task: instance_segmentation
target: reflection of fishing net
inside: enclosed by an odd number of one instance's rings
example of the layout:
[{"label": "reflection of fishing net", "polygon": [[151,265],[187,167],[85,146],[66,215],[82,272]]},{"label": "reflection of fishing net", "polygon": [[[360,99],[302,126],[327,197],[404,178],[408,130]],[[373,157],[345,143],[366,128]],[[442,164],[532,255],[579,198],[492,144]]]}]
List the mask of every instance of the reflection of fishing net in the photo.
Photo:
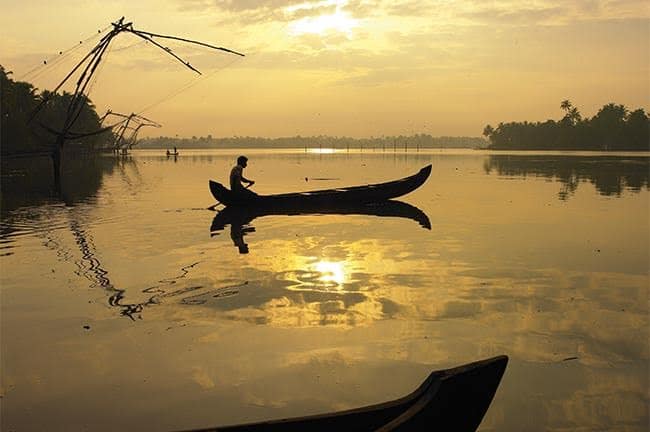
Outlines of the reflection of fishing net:
[{"label": "reflection of fishing net", "polygon": [[[101,117],[109,108],[112,112],[143,114],[183,94],[188,96],[179,104],[190,103],[193,88],[200,87],[212,76],[235,62],[239,57],[218,47],[203,46],[147,33],[138,36],[132,28],[110,35],[116,29],[110,26],[69,48],[44,57],[38,67],[24,67],[25,73],[16,75],[16,79],[30,82],[40,90],[54,90],[66,76],[86,58],[86,62],[80,66],[58,90],[72,93],[79,92],[78,82],[83,82],[82,92],[90,97]],[[83,75],[84,66],[94,58],[90,52],[108,36],[110,41],[98,62]],[[201,75],[190,69],[201,70]]]}]

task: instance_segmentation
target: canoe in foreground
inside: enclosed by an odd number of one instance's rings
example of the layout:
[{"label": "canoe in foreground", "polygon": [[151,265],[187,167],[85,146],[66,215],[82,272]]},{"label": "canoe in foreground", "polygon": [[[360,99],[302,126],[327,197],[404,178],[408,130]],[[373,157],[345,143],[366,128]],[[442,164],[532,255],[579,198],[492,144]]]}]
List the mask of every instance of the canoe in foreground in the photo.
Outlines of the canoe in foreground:
[{"label": "canoe in foreground", "polygon": [[428,165],[415,174],[402,179],[384,183],[350,187],[294,193],[271,195],[254,195],[242,197],[234,194],[220,183],[210,180],[209,185],[212,193],[216,200],[227,206],[238,205],[254,206],[263,204],[268,206],[273,205],[285,205],[311,203],[328,204],[344,202],[365,203],[380,202],[401,196],[411,192],[423,184],[430,175],[432,167]]},{"label": "canoe in foreground", "polygon": [[228,206],[217,213],[212,222],[210,232],[222,231],[227,225],[234,225],[241,226],[250,224],[256,218],[273,215],[284,215],[288,216],[305,215],[366,215],[384,217],[399,217],[413,220],[419,223],[424,229],[431,229],[431,224],[427,215],[417,207],[401,201],[390,200],[382,202],[361,204],[351,203],[329,204],[317,204],[273,205],[269,206],[261,205],[252,207]]},{"label": "canoe in foreground", "polygon": [[392,401],[357,409],[335,413],[217,428],[206,429],[202,431],[227,431],[231,432],[252,431],[363,431],[425,431],[429,430],[462,432],[475,431],[478,427],[492,400],[507,365],[508,356],[499,356],[493,358],[450,369],[433,372],[414,392],[402,398]]}]

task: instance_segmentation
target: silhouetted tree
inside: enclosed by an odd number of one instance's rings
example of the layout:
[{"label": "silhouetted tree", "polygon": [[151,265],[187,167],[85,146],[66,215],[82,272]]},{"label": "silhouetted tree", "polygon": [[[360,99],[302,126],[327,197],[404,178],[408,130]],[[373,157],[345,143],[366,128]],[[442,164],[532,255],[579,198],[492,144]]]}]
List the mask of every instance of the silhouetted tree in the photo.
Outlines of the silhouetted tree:
[{"label": "silhouetted tree", "polygon": [[484,137],[489,138],[492,133],[494,132],[494,129],[490,124],[486,125],[483,131],[483,136],[486,136]]},{"label": "silhouetted tree", "polygon": [[523,122],[499,123],[496,129],[487,124],[482,133],[490,140],[490,148],[499,149],[531,149],[539,150],[552,149],[577,150],[650,150],[650,126],[648,117],[642,108],[629,113],[625,106],[612,103],[603,106],[592,119],[584,119],[576,107],[568,100],[563,100],[560,105],[561,109],[565,111],[564,117],[558,122],[551,120],[535,123]]},{"label": "silhouetted tree", "polygon": [[590,122],[595,133],[599,146],[603,150],[623,150],[627,147],[624,140],[624,129],[628,111],[626,106],[609,103],[602,107]]},{"label": "silhouetted tree", "polygon": [[[10,78],[11,72],[7,72],[0,64],[0,96],[1,122],[0,151],[5,155],[45,152],[51,151],[55,137],[55,132],[61,130],[67,112],[71,97],[70,93],[55,94],[47,90],[38,93],[37,89],[27,82],[15,81]],[[91,133],[100,130],[100,120],[90,99],[84,96],[81,102],[81,109],[78,119],[72,132],[83,134]],[[71,147],[82,149],[94,149],[110,141],[110,131],[105,133],[87,136],[71,142]],[[43,100],[47,101],[43,109],[39,111],[35,118],[29,121],[35,109]]]},{"label": "silhouetted tree", "polygon": [[631,150],[648,150],[648,142],[650,142],[650,119],[643,109],[638,109],[628,114],[626,125],[626,141],[629,145]]}]

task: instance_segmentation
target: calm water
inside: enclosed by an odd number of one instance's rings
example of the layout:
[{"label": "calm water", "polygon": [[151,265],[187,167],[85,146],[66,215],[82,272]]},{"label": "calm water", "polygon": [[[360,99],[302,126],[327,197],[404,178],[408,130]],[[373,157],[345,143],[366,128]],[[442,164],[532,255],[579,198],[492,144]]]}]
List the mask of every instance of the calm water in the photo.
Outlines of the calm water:
[{"label": "calm water", "polygon": [[243,239],[250,253],[241,255],[230,227],[210,233],[215,213],[205,209],[214,202],[206,186],[209,178],[224,181],[237,152],[184,152],[177,160],[164,158],[163,151],[138,151],[126,159],[105,158],[70,161],[77,168],[64,179],[63,200],[50,197],[49,161],[42,162],[38,176],[26,176],[26,166],[3,167],[0,250],[2,379],[0,392],[2,430],[173,430],[229,424],[344,409],[392,399],[410,392],[430,371],[500,354],[509,354],[511,361],[481,431],[647,430],[649,398],[649,157],[625,155],[536,154],[489,154],[476,151],[401,153],[308,154],[301,151],[247,151],[250,161],[246,174],[263,194],[378,182],[410,175],[430,162],[434,173],[423,187],[402,199],[428,215],[431,230],[408,217],[357,215],[266,216],[252,220]]}]

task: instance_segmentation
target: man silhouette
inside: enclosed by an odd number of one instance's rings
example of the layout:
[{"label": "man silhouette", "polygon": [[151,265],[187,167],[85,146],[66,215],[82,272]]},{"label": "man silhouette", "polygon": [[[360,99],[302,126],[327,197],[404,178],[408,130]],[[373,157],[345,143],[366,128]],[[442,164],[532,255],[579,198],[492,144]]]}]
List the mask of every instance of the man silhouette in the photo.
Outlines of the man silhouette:
[{"label": "man silhouette", "polygon": [[243,196],[255,196],[256,194],[243,186],[242,182],[248,183],[248,186],[252,186],[255,182],[244,177],[243,172],[244,168],[246,168],[248,159],[247,157],[242,155],[237,158],[237,164],[231,169],[230,176],[230,187],[232,192],[238,195]]}]

